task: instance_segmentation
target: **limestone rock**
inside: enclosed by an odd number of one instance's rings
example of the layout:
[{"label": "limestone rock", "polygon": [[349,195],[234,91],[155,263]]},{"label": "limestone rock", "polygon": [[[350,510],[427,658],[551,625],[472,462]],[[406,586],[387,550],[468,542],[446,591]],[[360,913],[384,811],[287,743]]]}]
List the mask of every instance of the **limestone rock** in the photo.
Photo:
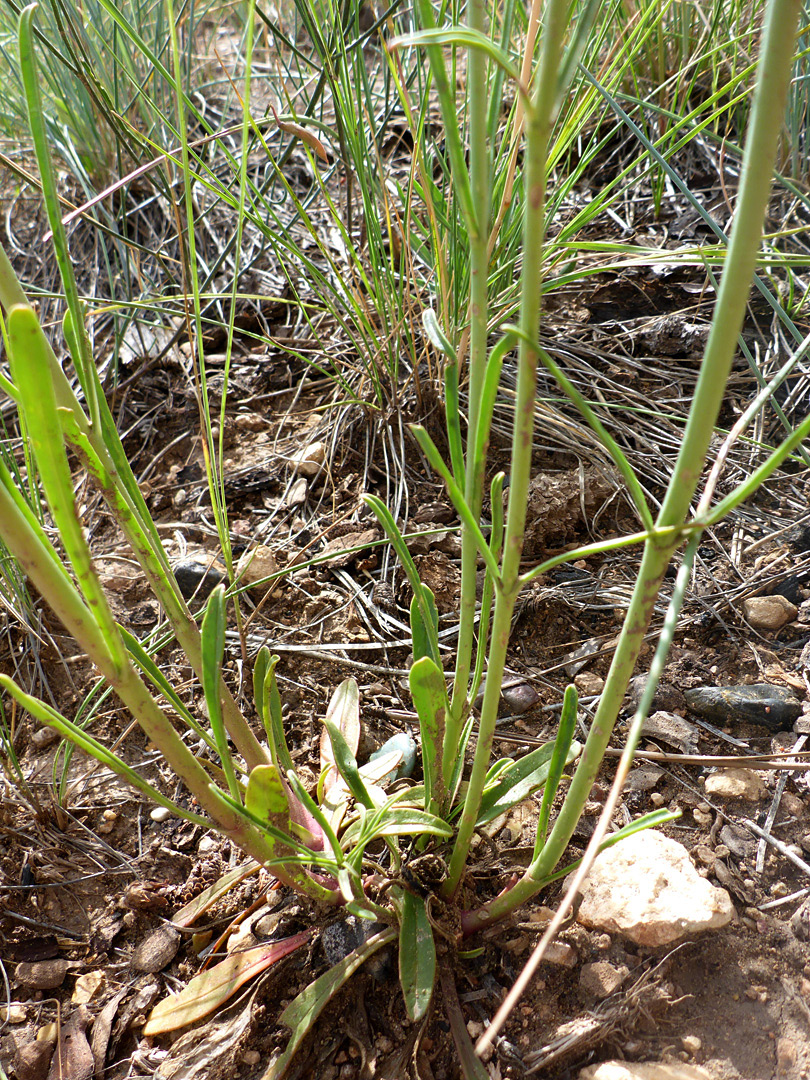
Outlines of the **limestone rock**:
[{"label": "limestone rock", "polygon": [[754,629],[777,630],[798,617],[798,608],[785,597],[778,594],[770,596],[752,597],[742,602],[743,616]]},{"label": "limestone rock", "polygon": [[737,798],[749,801],[757,801],[765,795],[766,789],[762,780],[753,770],[742,768],[738,769],[725,769],[719,770],[706,778],[705,791],[707,795],[731,798]]},{"label": "limestone rock", "polygon": [[699,1066],[676,1061],[635,1063],[614,1060],[586,1067],[579,1072],[576,1080],[711,1080],[711,1074]]},{"label": "limestone rock", "polygon": [[699,735],[697,727],[674,712],[659,710],[654,713],[645,720],[642,726],[642,736],[658,740],[674,748],[681,753],[690,754],[697,752]]},{"label": "limestone rock", "polygon": [[574,683],[581,696],[592,696],[601,694],[605,684],[605,680],[596,673],[586,672],[581,672],[574,677]]},{"label": "limestone rock", "polygon": [[734,909],[729,894],[713,885],[697,873],[684,846],[656,831],[648,829],[627,838],[600,854],[582,888],[583,899],[578,914],[579,922],[589,928],[619,934],[640,945],[655,947],[672,944],[700,931],[720,928],[732,920]]}]

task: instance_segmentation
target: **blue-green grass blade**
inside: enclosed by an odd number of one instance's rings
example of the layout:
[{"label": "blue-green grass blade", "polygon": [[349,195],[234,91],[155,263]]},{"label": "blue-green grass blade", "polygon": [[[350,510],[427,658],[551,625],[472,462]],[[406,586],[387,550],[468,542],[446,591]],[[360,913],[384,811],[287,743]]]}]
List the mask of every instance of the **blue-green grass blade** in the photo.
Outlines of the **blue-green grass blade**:
[{"label": "blue-green grass blade", "polygon": [[71,319],[71,342],[74,366],[83,390],[92,425],[99,427],[99,390],[98,379],[84,326],[84,316],[62,219],[56,181],[50,155],[33,40],[32,21],[37,4],[30,4],[21,13],[19,24],[19,48],[20,70],[25,92],[30,130],[39,168],[43,194],[52,235],[53,246]]},{"label": "blue-green grass blade", "polygon": [[240,790],[237,782],[223,717],[220,690],[225,642],[226,614],[225,587],[220,583],[211,593],[202,622],[201,631],[202,661],[202,683],[208,715],[221,764],[231,796],[237,803],[240,799]]}]

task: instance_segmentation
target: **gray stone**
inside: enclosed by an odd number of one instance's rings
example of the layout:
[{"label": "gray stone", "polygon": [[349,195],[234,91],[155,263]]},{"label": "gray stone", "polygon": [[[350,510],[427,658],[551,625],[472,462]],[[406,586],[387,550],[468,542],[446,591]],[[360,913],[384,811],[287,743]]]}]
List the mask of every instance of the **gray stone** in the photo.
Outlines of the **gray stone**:
[{"label": "gray stone", "polygon": [[68,961],[61,959],[50,959],[36,962],[20,962],[15,969],[15,977],[22,986],[34,990],[45,990],[59,988],[64,981],[69,966]]},{"label": "gray stone", "polygon": [[705,719],[721,723],[752,723],[762,725],[773,731],[788,730],[801,714],[803,708],[791,689],[778,685],[763,683],[720,687],[698,687],[687,690],[685,695],[688,708]]},{"label": "gray stone", "polygon": [[657,711],[645,720],[642,727],[642,736],[659,740],[685,754],[694,753],[698,750],[698,730],[696,726],[675,713],[664,711]]}]

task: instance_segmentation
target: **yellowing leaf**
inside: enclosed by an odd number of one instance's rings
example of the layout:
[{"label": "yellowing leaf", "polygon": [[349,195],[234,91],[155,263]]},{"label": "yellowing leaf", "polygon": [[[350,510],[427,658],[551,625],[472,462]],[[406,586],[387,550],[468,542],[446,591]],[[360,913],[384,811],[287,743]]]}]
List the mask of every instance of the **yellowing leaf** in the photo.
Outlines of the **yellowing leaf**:
[{"label": "yellowing leaf", "polygon": [[308,930],[288,938],[231,955],[214,967],[195,976],[181,992],[163,1000],[154,1007],[143,1030],[144,1035],[150,1036],[172,1031],[196,1022],[215,1010],[249,980],[305,943],[313,931]]},{"label": "yellowing leaf", "polygon": [[271,104],[272,111],[279,129],[284,132],[296,136],[308,145],[324,163],[329,161],[328,155],[323,145],[314,133],[294,121],[281,120]]}]

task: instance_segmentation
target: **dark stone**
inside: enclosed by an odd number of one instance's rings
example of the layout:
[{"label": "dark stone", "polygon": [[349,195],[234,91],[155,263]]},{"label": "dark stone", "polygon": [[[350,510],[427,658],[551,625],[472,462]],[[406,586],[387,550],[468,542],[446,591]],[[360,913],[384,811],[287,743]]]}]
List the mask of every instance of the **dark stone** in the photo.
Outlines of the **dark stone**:
[{"label": "dark stone", "polygon": [[[385,924],[361,919],[354,916],[349,916],[335,922],[324,928],[321,934],[321,942],[328,963],[333,966],[364,944],[370,938],[385,928]],[[391,948],[383,948],[369,958],[365,966],[377,982],[385,982],[393,969],[393,954]]]},{"label": "dark stone", "polygon": [[780,686],[764,683],[760,684],[719,687],[698,687],[684,691],[688,708],[706,719],[721,723],[751,723],[765,726],[772,731],[789,730],[802,712],[802,706],[791,690]]},{"label": "dark stone", "polygon": [[199,562],[190,560],[177,564],[173,569],[174,575],[183,597],[188,600],[194,597],[198,600],[205,600],[217,585],[226,581],[228,576],[214,565],[210,565],[206,562]]}]

